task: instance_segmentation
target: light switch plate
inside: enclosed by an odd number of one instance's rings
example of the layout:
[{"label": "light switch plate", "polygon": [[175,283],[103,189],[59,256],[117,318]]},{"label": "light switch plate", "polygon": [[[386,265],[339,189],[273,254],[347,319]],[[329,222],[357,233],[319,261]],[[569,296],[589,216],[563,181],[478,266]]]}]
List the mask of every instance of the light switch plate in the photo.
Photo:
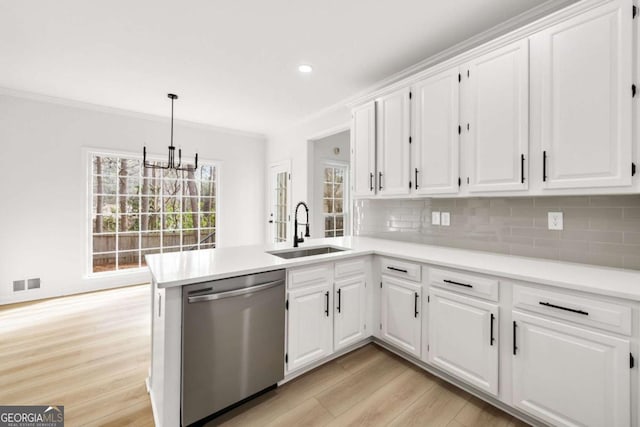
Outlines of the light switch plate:
[{"label": "light switch plate", "polygon": [[441,212],[441,225],[444,226],[450,226],[450,213],[448,212]]},{"label": "light switch plate", "polygon": [[561,212],[548,212],[548,229],[551,230],[563,230],[563,213]]},{"label": "light switch plate", "polygon": [[441,216],[439,211],[437,212],[432,212],[432,225],[440,225],[441,220]]}]

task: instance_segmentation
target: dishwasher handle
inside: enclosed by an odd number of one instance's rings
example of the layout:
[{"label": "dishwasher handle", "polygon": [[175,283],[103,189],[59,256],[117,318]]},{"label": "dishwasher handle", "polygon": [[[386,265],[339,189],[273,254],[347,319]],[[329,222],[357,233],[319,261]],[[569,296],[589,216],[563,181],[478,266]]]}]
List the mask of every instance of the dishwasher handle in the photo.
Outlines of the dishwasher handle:
[{"label": "dishwasher handle", "polygon": [[199,302],[216,300],[233,297],[250,294],[261,291],[269,289],[280,285],[284,285],[285,281],[283,280],[278,280],[269,282],[246,288],[228,291],[188,297],[188,304]]}]

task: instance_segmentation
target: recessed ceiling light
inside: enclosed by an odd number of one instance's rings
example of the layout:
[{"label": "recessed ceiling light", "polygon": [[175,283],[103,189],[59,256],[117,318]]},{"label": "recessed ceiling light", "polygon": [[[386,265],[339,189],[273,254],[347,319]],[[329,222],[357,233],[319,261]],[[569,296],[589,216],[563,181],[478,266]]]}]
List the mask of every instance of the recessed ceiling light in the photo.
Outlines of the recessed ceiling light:
[{"label": "recessed ceiling light", "polygon": [[313,70],[312,66],[308,64],[301,64],[303,65],[299,65],[298,70],[302,73],[311,73]]}]

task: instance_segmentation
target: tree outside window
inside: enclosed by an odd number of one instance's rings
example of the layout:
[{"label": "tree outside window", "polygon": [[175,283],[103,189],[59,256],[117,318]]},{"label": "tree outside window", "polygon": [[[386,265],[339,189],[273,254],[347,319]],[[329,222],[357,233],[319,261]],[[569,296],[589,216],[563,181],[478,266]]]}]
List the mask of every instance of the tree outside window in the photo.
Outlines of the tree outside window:
[{"label": "tree outside window", "polygon": [[326,165],[324,169],[323,198],[324,230],[324,237],[337,237],[344,236],[347,211],[346,186],[347,168],[343,166]]},{"label": "tree outside window", "polygon": [[148,254],[180,251],[184,250],[214,248],[216,241],[216,215],[217,171],[214,165],[202,165],[196,170],[180,171],[143,168],[139,158],[116,155],[102,155],[94,152],[91,156],[91,272],[96,273],[145,267],[144,255]]}]

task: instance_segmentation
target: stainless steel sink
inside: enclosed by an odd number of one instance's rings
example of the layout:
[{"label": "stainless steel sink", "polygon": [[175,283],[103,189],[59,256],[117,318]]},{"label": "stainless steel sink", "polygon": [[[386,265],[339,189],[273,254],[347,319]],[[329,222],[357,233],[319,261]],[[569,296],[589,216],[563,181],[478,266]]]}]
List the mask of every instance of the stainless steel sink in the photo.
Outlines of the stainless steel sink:
[{"label": "stainless steel sink", "polygon": [[329,246],[324,247],[318,247],[306,249],[298,249],[281,251],[277,251],[267,252],[273,255],[277,256],[281,258],[288,259],[304,257],[331,253],[340,252],[348,249]]}]

